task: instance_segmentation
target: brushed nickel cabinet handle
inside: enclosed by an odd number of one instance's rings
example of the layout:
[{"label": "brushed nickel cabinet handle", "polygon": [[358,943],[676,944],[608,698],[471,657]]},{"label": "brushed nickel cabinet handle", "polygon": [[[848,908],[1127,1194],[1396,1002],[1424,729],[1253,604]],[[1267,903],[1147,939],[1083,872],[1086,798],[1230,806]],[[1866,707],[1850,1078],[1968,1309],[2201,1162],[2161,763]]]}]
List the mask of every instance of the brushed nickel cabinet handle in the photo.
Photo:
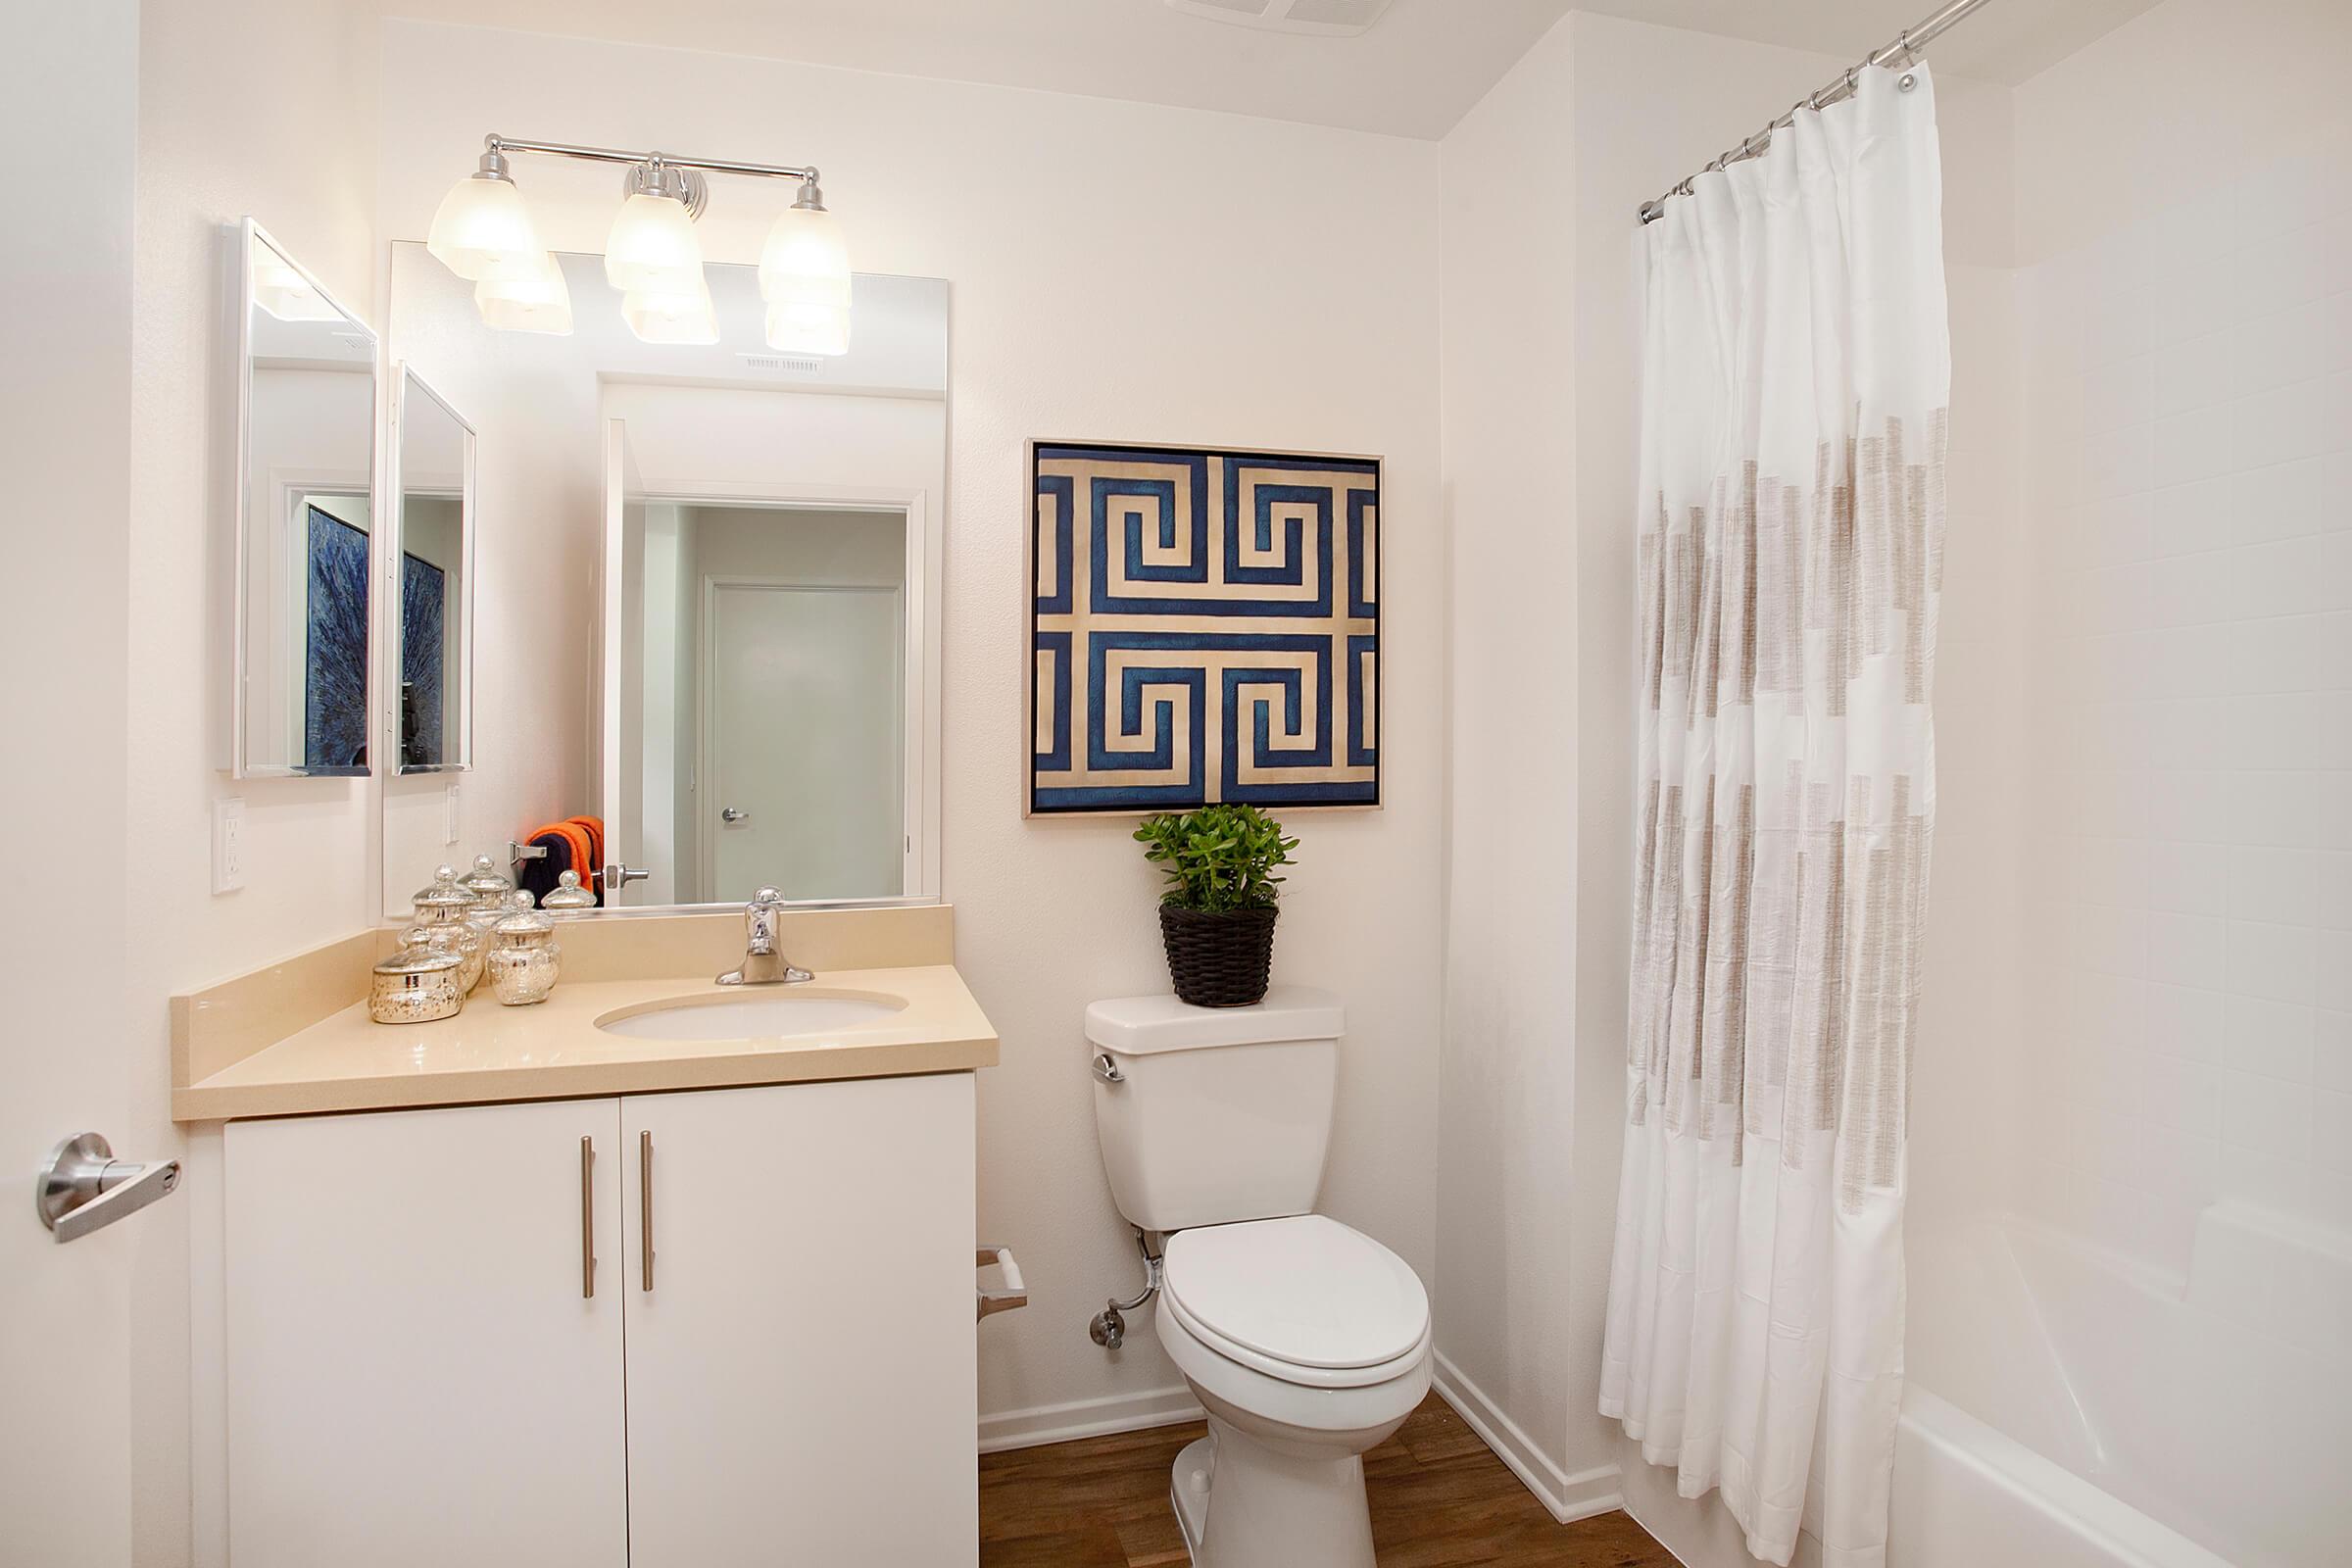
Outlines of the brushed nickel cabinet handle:
[{"label": "brushed nickel cabinet handle", "polygon": [[582,1136],[580,1143],[582,1294],[583,1298],[593,1298],[595,1278],[593,1190],[594,1146],[592,1136]]},{"label": "brushed nickel cabinet handle", "polygon": [[640,1140],[640,1173],[642,1292],[653,1292],[655,1256],[653,1208],[653,1140],[650,1130],[642,1130]]}]

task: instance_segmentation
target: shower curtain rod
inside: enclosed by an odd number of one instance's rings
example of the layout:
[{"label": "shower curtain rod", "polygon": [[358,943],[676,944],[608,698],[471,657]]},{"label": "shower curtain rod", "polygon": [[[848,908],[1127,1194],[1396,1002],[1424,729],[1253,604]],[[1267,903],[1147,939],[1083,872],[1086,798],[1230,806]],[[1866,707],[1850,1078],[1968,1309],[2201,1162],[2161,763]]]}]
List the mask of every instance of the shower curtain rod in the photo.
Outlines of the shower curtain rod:
[{"label": "shower curtain rod", "polygon": [[[1791,124],[1796,111],[1807,108],[1819,110],[1853,93],[1859,71],[1868,66],[1885,66],[1898,58],[1913,60],[1919,50],[1989,0],[1953,0],[1907,29],[1831,82],[1809,95],[1742,143],[1711,160],[1701,172],[1719,171],[1728,164],[1760,155],[1769,145],[1774,131]],[[1694,174],[1638,209],[1639,222],[1647,223],[1662,216],[1669,197],[1690,194]]]}]

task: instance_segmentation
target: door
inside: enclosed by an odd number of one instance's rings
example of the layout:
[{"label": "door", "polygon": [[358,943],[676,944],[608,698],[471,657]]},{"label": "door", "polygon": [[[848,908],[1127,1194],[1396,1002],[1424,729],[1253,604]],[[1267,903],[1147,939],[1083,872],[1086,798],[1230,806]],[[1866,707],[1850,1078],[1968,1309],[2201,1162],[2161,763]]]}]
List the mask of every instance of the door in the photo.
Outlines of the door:
[{"label": "door", "polygon": [[[0,980],[10,1001],[0,1044],[0,1561],[122,1568],[133,1559],[133,1431],[168,1488],[172,1453],[185,1454],[186,1306],[186,1202],[177,1197],[63,1247],[33,1217],[31,1173],[60,1140],[90,1130],[107,1137],[122,1159],[148,1162],[176,1155],[174,1132],[153,1112],[134,1120],[133,1106],[162,1099],[161,1001],[138,1010],[152,962],[130,959],[123,901],[128,786],[129,630],[125,568],[130,513],[131,307],[139,31],[136,6],[12,7],[9,90],[0,94],[0,122],[11,150],[75,172],[43,200],[39,220],[0,222],[0,445],[19,562],[0,577],[0,731],[9,736],[10,763],[0,774],[18,906],[0,925]],[[185,856],[155,838],[144,844],[168,882],[185,869]],[[178,1518],[150,1506],[179,1537],[148,1542],[158,1559],[185,1547],[184,1501]],[[134,1387],[133,1359],[152,1371],[152,1384]]]},{"label": "door", "polygon": [[904,627],[902,594],[897,587],[812,586],[786,582],[712,579],[706,592],[706,775],[714,787],[700,794],[713,899],[742,903],[763,885],[774,885],[790,900],[894,897],[905,889],[904,749]]},{"label": "door", "polygon": [[[604,420],[604,534],[599,578],[602,611],[597,627],[600,745],[594,750],[592,794],[606,830],[605,859],[641,867],[646,861],[638,758],[643,738],[642,642],[643,612],[641,589],[631,564],[642,547],[645,514],[641,479],[623,419]],[[627,890],[607,892],[607,905],[649,904],[646,883],[633,883]]]},{"label": "door", "polygon": [[234,1568],[505,1568],[519,1563],[623,1568],[627,1561],[618,1102],[603,1100],[230,1123],[224,1133],[229,1532]]},{"label": "door", "polygon": [[626,1287],[631,1555],[638,1568],[974,1564],[977,1555],[976,1372],[973,1302],[974,1104],[971,1074],[957,1074],[624,1098],[622,1104],[630,1264]]}]

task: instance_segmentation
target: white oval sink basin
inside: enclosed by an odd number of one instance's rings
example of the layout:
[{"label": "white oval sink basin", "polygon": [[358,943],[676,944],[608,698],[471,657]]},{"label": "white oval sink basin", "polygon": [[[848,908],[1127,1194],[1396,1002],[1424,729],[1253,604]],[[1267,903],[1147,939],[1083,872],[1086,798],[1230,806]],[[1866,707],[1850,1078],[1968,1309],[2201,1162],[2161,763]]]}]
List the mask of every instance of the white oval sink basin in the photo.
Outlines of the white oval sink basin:
[{"label": "white oval sink basin", "polygon": [[680,999],[596,1020],[600,1030],[631,1038],[676,1041],[711,1041],[801,1037],[844,1031],[889,1016],[906,1006],[902,999],[855,995],[779,992],[768,995]]}]

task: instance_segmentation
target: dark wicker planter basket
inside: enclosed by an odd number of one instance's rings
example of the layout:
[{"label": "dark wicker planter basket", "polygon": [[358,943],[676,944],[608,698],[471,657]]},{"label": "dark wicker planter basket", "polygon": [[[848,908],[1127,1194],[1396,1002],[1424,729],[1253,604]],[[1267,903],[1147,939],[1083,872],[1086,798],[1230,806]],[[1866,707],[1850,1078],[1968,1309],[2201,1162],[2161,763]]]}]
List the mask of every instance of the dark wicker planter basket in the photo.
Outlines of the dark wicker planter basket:
[{"label": "dark wicker planter basket", "polygon": [[1187,1004],[1211,1007],[1236,1007],[1254,1004],[1263,1000],[1269,986],[1272,944],[1278,909],[1274,907],[1226,911],[1203,911],[1163,905],[1158,911],[1175,994]]}]

